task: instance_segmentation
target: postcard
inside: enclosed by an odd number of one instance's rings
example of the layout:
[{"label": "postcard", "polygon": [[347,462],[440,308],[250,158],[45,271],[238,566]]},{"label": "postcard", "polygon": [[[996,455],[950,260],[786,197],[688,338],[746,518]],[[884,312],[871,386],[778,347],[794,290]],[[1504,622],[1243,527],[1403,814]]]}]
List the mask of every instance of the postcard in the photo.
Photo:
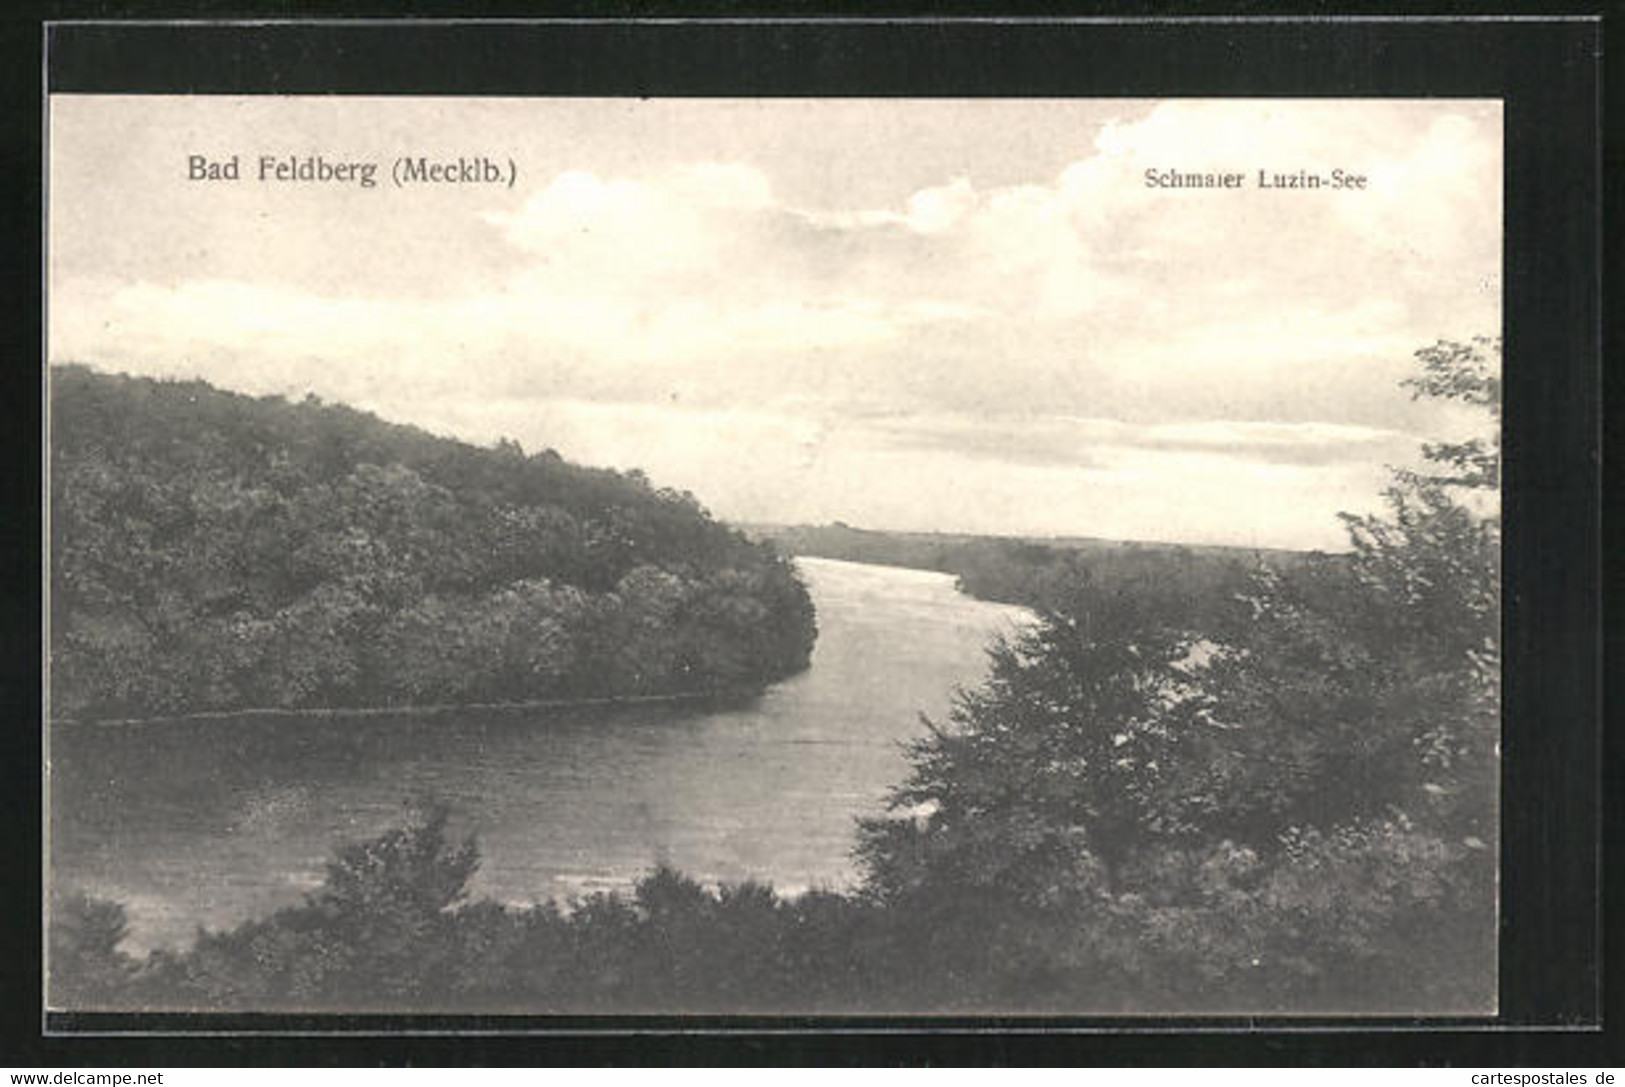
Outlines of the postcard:
[{"label": "postcard", "polygon": [[413,97],[53,94],[48,103],[48,994],[52,1010],[580,1015],[1493,1015],[1498,1002],[1502,105],[1498,99]]}]

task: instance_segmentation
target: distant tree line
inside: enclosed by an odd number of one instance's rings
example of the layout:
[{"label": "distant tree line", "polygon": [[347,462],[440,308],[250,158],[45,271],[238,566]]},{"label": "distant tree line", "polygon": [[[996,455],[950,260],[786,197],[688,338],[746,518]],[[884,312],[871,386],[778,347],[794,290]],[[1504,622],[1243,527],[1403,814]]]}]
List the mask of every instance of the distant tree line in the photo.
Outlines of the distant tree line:
[{"label": "distant tree line", "polygon": [[690,494],[651,487],[641,473],[589,469],[567,463],[550,450],[528,455],[512,440],[487,450],[385,422],[346,406],[231,394],[205,384],[110,376],[69,365],[51,369],[51,674],[54,711],[65,717],[149,716],[242,708],[349,707],[699,692],[765,683],[806,667],[815,634],[813,607],[793,568],[774,551],[713,520]]},{"label": "distant tree line", "polygon": [[[754,883],[711,889],[666,868],[651,873],[628,895],[596,895],[565,911],[552,903],[522,908],[466,899],[478,850],[448,833],[445,813],[431,808],[375,840],[340,848],[307,903],[139,960],[120,950],[126,920],[119,905],[69,897],[52,910],[52,1001],[66,1007],[571,1011],[1207,1013],[1211,1014],[1486,1013],[1496,997],[1499,738],[1499,434],[1426,448],[1427,470],[1396,473],[1383,514],[1346,517],[1352,553],[1335,567],[1257,568],[1226,602],[1193,609],[1176,579],[1075,577],[1055,587],[1031,628],[993,646],[991,675],[913,745],[889,815],[860,822],[857,851],[863,879],[855,891],[784,898]],[[1424,348],[1414,392],[1476,408],[1499,423],[1499,341],[1478,340]]]},{"label": "distant tree line", "polygon": [[1341,555],[1268,549],[1078,538],[1019,538],[947,533],[914,533],[861,529],[839,522],[826,525],[750,525],[749,532],[791,554],[939,571],[954,575],[959,590],[980,599],[1042,609],[1066,598],[1082,580],[1099,587],[1155,581],[1163,587],[1165,603],[1180,602],[1194,623],[1218,622],[1225,607],[1262,566],[1290,576],[1313,570],[1323,577],[1334,577],[1346,561]]}]

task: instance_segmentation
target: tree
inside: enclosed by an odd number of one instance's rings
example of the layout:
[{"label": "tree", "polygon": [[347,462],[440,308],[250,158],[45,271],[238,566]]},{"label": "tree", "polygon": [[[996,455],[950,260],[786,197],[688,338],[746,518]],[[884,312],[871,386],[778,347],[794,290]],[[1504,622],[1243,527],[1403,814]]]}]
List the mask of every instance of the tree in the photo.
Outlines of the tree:
[{"label": "tree", "polygon": [[76,892],[58,896],[52,904],[49,949],[49,1000],[52,1007],[89,1010],[123,1006],[137,964],[120,948],[128,934],[127,915],[122,905]]},{"label": "tree", "polygon": [[[994,647],[989,681],[959,696],[948,721],[910,747],[911,774],[891,799],[896,815],[862,825],[859,850],[871,896],[928,913],[932,929],[995,942],[1012,962],[1033,931],[1047,932],[1047,953],[1021,967],[1029,985],[1058,970],[1077,979],[1111,975],[1167,1000],[1288,1006],[1295,1000],[1412,999],[1455,1007],[1483,1006],[1493,981],[1499,555],[1497,435],[1423,447],[1427,471],[1397,471],[1385,515],[1345,516],[1353,549],[1345,561],[1286,570],[1262,565],[1234,598],[1194,606],[1162,578],[1079,585],[1012,642]],[[1498,342],[1478,340],[1423,348],[1413,394],[1468,404],[1498,422]]]},{"label": "tree", "polygon": [[59,715],[98,718],[268,707],[297,708],[532,700],[570,694],[599,697],[765,684],[805,667],[815,633],[809,598],[786,559],[715,521],[691,495],[653,488],[643,474],[579,468],[550,453],[530,457],[512,440],[484,450],[387,423],[345,407],[238,396],[205,385],[113,377],[70,366],[52,368],[51,672],[53,705]]},{"label": "tree", "polygon": [[[915,885],[947,878],[954,888],[982,885],[1037,899],[1098,881],[1109,889],[1131,850],[1149,834],[1177,834],[1178,827],[1158,822],[1158,785],[1179,754],[1187,677],[1181,666],[1191,651],[1194,635],[1168,622],[1154,582],[1122,582],[1105,591],[1084,583],[1063,603],[1010,640],[1000,640],[990,648],[991,674],[982,687],[960,693],[944,727],[927,720],[928,735],[910,746],[911,775],[893,794],[892,805],[925,813],[922,821],[864,823],[862,851],[874,890],[893,897]],[[906,844],[925,853],[902,866],[890,847]]]},{"label": "tree", "polygon": [[409,806],[406,821],[369,840],[340,846],[326,865],[325,881],[304,903],[222,933],[202,932],[186,953],[156,953],[137,978],[138,990],[158,1001],[204,1007],[387,1009],[424,1006],[456,983],[474,926],[459,919],[480,856],[472,837],[455,842],[448,835],[448,812],[442,805],[432,803]]}]

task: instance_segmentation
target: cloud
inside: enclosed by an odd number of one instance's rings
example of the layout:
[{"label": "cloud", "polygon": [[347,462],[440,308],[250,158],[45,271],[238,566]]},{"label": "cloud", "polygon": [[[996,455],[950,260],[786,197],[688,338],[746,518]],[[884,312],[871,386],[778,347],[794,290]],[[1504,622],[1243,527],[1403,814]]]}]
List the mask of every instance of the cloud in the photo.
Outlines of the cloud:
[{"label": "cloud", "polygon": [[877,448],[939,452],[962,458],[991,460],[1008,464],[1088,469],[1101,467],[1100,446],[1121,427],[1109,421],[1047,418],[983,418],[962,415],[888,418],[866,423],[864,428]]},{"label": "cloud", "polygon": [[[737,495],[742,509],[842,518],[847,503],[881,523],[914,517],[901,472],[955,478],[932,512],[950,526],[1008,513],[1009,529],[1072,517],[1087,532],[1107,499],[1118,517],[1154,518],[1154,500],[1117,492],[1126,482],[1211,505],[1172,476],[1181,471],[1222,493],[1256,485],[1260,471],[1307,516],[1356,485],[1374,487],[1379,465],[1450,419],[1449,411],[1412,401],[1397,385],[1420,345],[1497,329],[1499,321],[1500,123],[1494,102],[1178,101],[1142,106],[1099,105],[1116,119],[1031,141],[1047,166],[1023,171],[1022,145],[1003,143],[995,172],[964,151],[962,164],[889,189],[870,178],[802,184],[830,169],[817,125],[774,128],[768,102],[756,141],[694,125],[663,134],[660,152],[631,147],[571,162],[572,147],[614,143],[551,139],[539,119],[534,187],[507,195],[433,194],[412,219],[403,204],[350,196],[332,242],[310,204],[258,208],[238,193],[206,215],[196,192],[144,206],[139,225],[81,184],[72,227],[54,198],[50,354],[119,369],[200,376],[251,392],[303,392],[387,407],[392,416],[483,435],[481,419],[556,424],[582,458],[673,469],[698,494]],[[1370,187],[1354,193],[1148,189],[1145,170],[1331,170],[1365,172]],[[182,255],[146,259],[126,231],[190,239]],[[797,480],[777,488],[731,455],[738,451]],[[97,266],[95,237],[115,236],[116,266]],[[1059,486],[1052,510],[1025,487]],[[901,102],[871,104],[876,116],[909,115]],[[993,493],[1004,485],[1027,498],[1012,505]],[[1069,163],[1047,153],[1076,141]],[[883,150],[904,163],[907,142]]]},{"label": "cloud", "polygon": [[610,273],[600,286],[618,290],[630,281],[721,270],[718,264],[750,217],[774,205],[769,180],[759,171],[745,164],[696,162],[648,179],[602,178],[587,170],[570,170],[556,176],[514,212],[487,212],[481,217],[499,229],[510,243],[538,257],[541,267],[572,275],[578,288],[594,286],[582,273]]},{"label": "cloud", "polygon": [[938,451],[962,457],[982,458],[1016,464],[1109,471],[1134,455],[1150,452],[1196,453],[1211,457],[1234,458],[1284,466],[1366,465],[1408,459],[1421,444],[1416,436],[1385,429],[1327,423],[1288,423],[1217,419],[1168,424],[1134,424],[1115,419],[1055,416],[989,417],[966,415],[932,415],[864,421],[864,429],[877,447]]},{"label": "cloud", "polygon": [[1386,429],[1326,423],[1287,423],[1223,420],[1146,427],[1132,444],[1147,449],[1199,453],[1252,460],[1282,466],[1370,466],[1374,464],[1399,463],[1412,460],[1420,443],[1416,436]]},{"label": "cloud", "polygon": [[[1455,330],[1416,324],[1428,290],[1398,291],[1419,262],[1395,253],[1424,248],[1427,264],[1449,266],[1463,244],[1496,246],[1492,134],[1460,115],[1380,104],[1171,102],[1102,128],[1091,151],[1048,180],[978,189],[964,175],[905,194],[893,207],[796,208],[782,201],[764,171],[748,163],[699,160],[631,177],[571,168],[548,177],[514,209],[480,211],[478,219],[524,257],[500,289],[460,298],[347,297],[201,279],[141,284],[112,298],[117,327],[139,342],[179,341],[350,361],[382,353],[432,369],[479,367],[512,388],[531,370],[539,393],[627,398],[640,380],[662,397],[675,385],[708,403],[753,402],[818,381],[823,398],[939,410],[1059,407],[1075,412],[1188,411],[1220,393],[1231,415],[1266,415],[1291,400],[1311,419],[1352,401],[1370,423],[1396,399],[1384,387],[1373,405],[1353,387],[1386,385],[1391,373],[1371,373],[1374,359],[1405,361],[1417,344]],[[1357,162],[1378,180],[1368,195],[1169,192],[1146,188],[1144,168],[1242,169],[1258,161],[1285,168]],[[1462,276],[1495,276],[1495,262],[1461,260]],[[130,350],[128,341],[75,349]]]}]

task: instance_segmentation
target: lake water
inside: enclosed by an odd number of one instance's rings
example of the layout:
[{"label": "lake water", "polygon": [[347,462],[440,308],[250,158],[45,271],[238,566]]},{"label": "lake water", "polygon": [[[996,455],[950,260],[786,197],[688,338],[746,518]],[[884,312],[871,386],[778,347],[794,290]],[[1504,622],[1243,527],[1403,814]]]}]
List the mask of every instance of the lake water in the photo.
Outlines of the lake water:
[{"label": "lake water", "polygon": [[820,637],[809,670],[727,709],[650,704],[631,707],[469,712],[425,717],[255,718],[117,726],[57,726],[51,739],[51,870],[55,889],[85,891],[125,903],[131,922],[130,950],[187,944],[198,927],[224,928],[297,902],[318,883],[334,842],[366,838],[399,821],[413,797],[434,797],[451,805],[455,831],[476,833],[484,859],[473,894],[516,904],[625,888],[656,863],[665,862],[704,882],[761,879],[786,892],[851,885],[854,818],[883,811],[886,793],[907,771],[900,743],[921,733],[918,715],[944,716],[955,685],[972,686],[986,674],[986,642],[1023,621],[1023,610],[974,600],[957,592],[947,574],[806,558],[797,560],[817,606]]}]

